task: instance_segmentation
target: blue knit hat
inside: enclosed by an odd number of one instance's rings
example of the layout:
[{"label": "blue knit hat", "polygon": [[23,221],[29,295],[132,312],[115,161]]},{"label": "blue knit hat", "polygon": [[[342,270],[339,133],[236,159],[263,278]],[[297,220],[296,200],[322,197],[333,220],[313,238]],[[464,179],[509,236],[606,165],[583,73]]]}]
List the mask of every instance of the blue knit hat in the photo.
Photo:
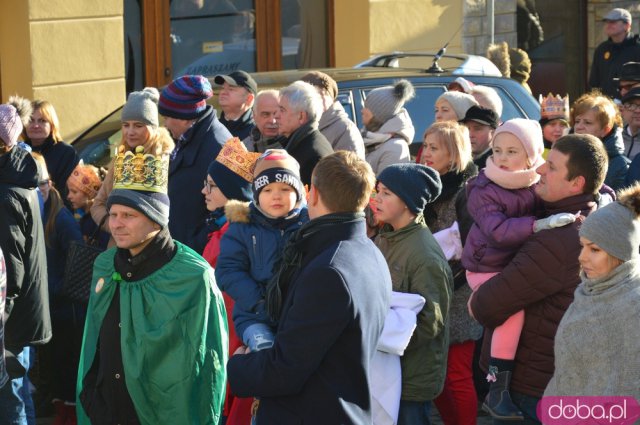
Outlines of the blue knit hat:
[{"label": "blue knit hat", "polygon": [[253,173],[256,161],[261,154],[260,153],[248,152],[243,143],[237,137],[228,140],[222,148],[214,161],[212,161],[208,168],[207,173],[216,184],[225,197],[230,200],[238,200],[247,202],[253,200],[253,193],[252,189]]},{"label": "blue knit hat", "polygon": [[378,182],[382,183],[392,192],[404,202],[411,212],[418,214],[422,213],[426,205],[434,201],[440,194],[442,189],[442,185],[439,174],[432,168],[421,164],[409,163],[401,163],[387,166],[377,177]]},{"label": "blue knit hat", "polygon": [[199,118],[205,111],[207,106],[206,100],[213,96],[213,92],[210,82],[204,77],[200,75],[186,75],[174,80],[163,89],[159,99],[158,110],[161,115],[173,118],[188,120]]}]

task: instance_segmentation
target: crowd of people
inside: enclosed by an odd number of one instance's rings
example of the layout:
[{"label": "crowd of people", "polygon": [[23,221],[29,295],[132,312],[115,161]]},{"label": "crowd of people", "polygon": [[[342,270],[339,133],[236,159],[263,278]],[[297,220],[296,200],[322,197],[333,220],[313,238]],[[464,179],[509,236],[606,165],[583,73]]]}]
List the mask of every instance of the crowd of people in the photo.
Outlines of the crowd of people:
[{"label": "crowd of people", "polygon": [[[626,61],[608,81],[605,64],[593,62],[592,89],[570,104],[568,96],[540,95],[541,120],[502,119],[502,102],[496,91],[458,77],[434,103],[434,122],[425,132],[416,158],[408,151],[416,132],[405,106],[416,93],[407,79],[368,92],[362,111],[362,129],[357,129],[337,100],[338,86],[330,76],[315,70],[280,90],[260,90],[250,74],[240,71],[215,76],[221,114],[206,102],[215,92],[207,78],[195,74],[177,78],[161,91],[150,87],[129,94],[121,116],[122,139],[107,171],[83,163],[73,147],[62,141],[59,122],[51,102],[13,97],[0,110],[0,424],[35,425],[35,414],[53,413],[55,425],[188,423],[193,424],[428,424],[435,408],[446,425],[476,424],[479,403],[495,422],[540,423],[536,409],[543,395],[625,395],[640,398],[637,322],[640,317],[640,145],[640,62]],[[88,244],[103,251],[94,262],[88,303],[71,297],[68,290],[71,245]],[[605,17],[607,29],[630,24],[629,12],[617,8]]]}]

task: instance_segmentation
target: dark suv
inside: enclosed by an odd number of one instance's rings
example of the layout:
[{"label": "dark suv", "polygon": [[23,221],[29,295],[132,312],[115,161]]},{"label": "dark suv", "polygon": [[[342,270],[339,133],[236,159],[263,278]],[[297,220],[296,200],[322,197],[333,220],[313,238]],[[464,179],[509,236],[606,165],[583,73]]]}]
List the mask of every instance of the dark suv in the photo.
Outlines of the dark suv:
[{"label": "dark suv", "polygon": [[[376,57],[353,68],[334,68],[321,70],[336,80],[339,88],[339,100],[352,120],[361,128],[361,110],[368,92],[375,88],[391,84],[396,80],[403,78],[411,81],[415,88],[416,97],[405,105],[411,117],[416,130],[411,150],[414,155],[422,141],[422,134],[434,121],[434,105],[437,98],[447,90],[448,84],[458,77],[462,77],[476,84],[489,86],[497,91],[503,102],[503,120],[519,117],[539,120],[539,104],[519,83],[513,80],[501,77],[499,71],[485,58],[469,55],[449,55],[440,59],[441,69],[435,60],[430,69],[415,64],[427,58],[431,60],[435,55],[394,53]],[[108,165],[121,138],[120,125],[121,107],[78,136],[72,143],[86,163],[102,166]],[[260,89],[277,89],[283,87],[305,75],[309,70],[293,70],[256,73],[252,74]],[[217,96],[209,100],[212,105],[217,106]],[[213,76],[209,76],[213,86]]]}]

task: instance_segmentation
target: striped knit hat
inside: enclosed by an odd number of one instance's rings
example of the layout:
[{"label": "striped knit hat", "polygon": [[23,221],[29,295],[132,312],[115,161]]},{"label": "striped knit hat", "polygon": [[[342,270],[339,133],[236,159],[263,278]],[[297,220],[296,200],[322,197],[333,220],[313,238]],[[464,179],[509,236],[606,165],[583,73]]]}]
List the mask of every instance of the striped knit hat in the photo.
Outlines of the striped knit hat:
[{"label": "striped knit hat", "polygon": [[159,99],[158,110],[161,115],[173,118],[186,120],[197,119],[203,114],[207,107],[206,100],[210,98],[213,94],[212,88],[210,82],[204,77],[200,75],[187,75],[176,79],[163,89]]}]

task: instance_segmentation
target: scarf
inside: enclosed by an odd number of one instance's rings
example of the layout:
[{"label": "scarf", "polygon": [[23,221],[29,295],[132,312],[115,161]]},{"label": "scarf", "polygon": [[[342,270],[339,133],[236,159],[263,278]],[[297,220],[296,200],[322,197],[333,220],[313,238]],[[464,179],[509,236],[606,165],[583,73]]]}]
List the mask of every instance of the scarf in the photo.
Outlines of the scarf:
[{"label": "scarf", "polygon": [[329,214],[313,219],[301,227],[289,240],[285,245],[281,259],[274,269],[276,270],[267,285],[265,298],[267,311],[274,321],[278,321],[281,315],[283,302],[286,297],[288,288],[292,282],[295,275],[299,270],[303,260],[304,252],[302,248],[307,241],[319,233],[329,229],[338,224],[353,222],[364,219],[364,212],[357,212],[355,213],[335,213]]},{"label": "scarf", "polygon": [[544,163],[544,159],[541,156],[532,167],[526,170],[512,171],[503,170],[493,163],[493,158],[490,156],[487,160],[485,169],[485,174],[490,180],[503,188],[511,190],[519,189],[529,187],[538,182],[540,177],[540,176],[536,171],[537,168]]}]

